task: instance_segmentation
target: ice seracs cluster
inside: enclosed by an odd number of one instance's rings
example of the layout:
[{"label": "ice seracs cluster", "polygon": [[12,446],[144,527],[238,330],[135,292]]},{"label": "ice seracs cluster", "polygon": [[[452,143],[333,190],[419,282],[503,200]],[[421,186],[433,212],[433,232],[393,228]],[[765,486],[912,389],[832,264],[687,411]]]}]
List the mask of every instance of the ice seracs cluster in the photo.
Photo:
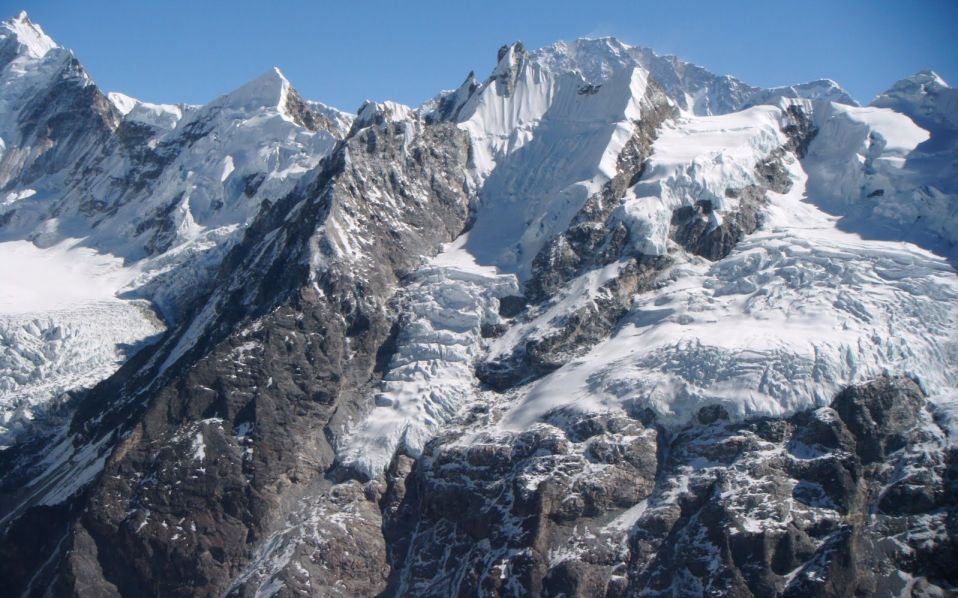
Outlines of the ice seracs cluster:
[{"label": "ice seracs cluster", "polygon": [[[625,224],[634,254],[673,257],[675,264],[662,272],[655,292],[640,296],[609,338],[539,381],[518,388],[501,423],[508,429],[524,429],[557,409],[604,411],[648,407],[674,425],[685,425],[703,407],[719,405],[734,417],[783,416],[828,403],[841,388],[891,372],[919,378],[933,398],[946,403],[956,383],[956,277],[947,255],[955,242],[955,200],[947,188],[915,184],[937,176],[920,161],[927,141],[950,134],[939,127],[932,134],[900,111],[858,105],[832,81],[761,91],[731,79],[714,77],[698,67],[610,40],[582,40],[529,53],[519,45],[503,47],[494,73],[482,84],[470,79],[445,99],[462,104],[449,112],[472,137],[483,182],[475,226],[460,244],[479,264],[530,279],[532,261],[546,242],[566,228],[588,198],[616,175],[616,160],[647,105],[647,77],[664,86],[681,115],[661,127],[639,180],[629,187],[607,222]],[[706,203],[712,230],[740,210],[738,189],[763,185],[762,163],[778,168],[784,189],[765,193],[760,230],[714,264],[686,252],[673,239],[675,211]],[[584,273],[562,289],[563,299],[528,322],[515,324],[486,346],[484,358],[500,358],[545,335],[597,296],[624,266],[625,261]],[[889,226],[907,227],[907,237],[947,256],[942,258],[919,246],[888,240]],[[795,113],[808,121],[802,146],[789,145],[789,130]],[[377,406],[365,426],[391,412]],[[918,76],[932,86],[941,84],[937,78]]]},{"label": "ice seracs cluster", "polygon": [[[647,403],[670,418],[687,418],[701,405],[719,402],[741,417],[758,414],[780,415],[823,403],[838,388],[886,371],[909,372],[942,392],[954,383],[950,265],[917,248],[898,248],[886,242],[888,226],[909,225],[909,240],[947,245],[958,239],[952,184],[935,171],[954,154],[955,94],[939,76],[927,71],[898,83],[863,109],[831,80],[774,89],[755,88],[677,59],[605,38],[562,42],[533,52],[516,43],[500,49],[497,66],[485,81],[469,76],[461,87],[416,110],[399,104],[367,102],[354,117],[302,99],[277,68],[205,106],[157,105],[112,92],[100,108],[117,147],[79,181],[64,163],[59,174],[6,192],[6,250],[29,230],[34,241],[50,247],[76,236],[104,256],[125,258],[123,281],[113,293],[150,300],[168,320],[176,321],[178,311],[256,215],[262,202],[288,194],[342,136],[374,124],[451,120],[470,135],[479,194],[474,225],[454,249],[480,270],[426,265],[404,288],[405,328],[371,412],[344,444],[342,459],[372,473],[386,465],[397,447],[414,452],[448,419],[482,392],[472,372],[477,359],[507,354],[531,339],[540,339],[619,275],[623,260],[583,274],[562,289],[564,299],[528,322],[508,326],[501,338],[484,341],[479,329],[494,325],[495,296],[519,293],[533,275],[533,260],[620,171],[620,156],[657,101],[673,106],[678,116],[661,125],[639,180],[631,182],[604,224],[625,227],[633,255],[678,257],[662,274],[658,292],[638,300],[612,337],[543,379],[521,389],[509,420],[527,425],[555,406],[610,409],[625,400]],[[791,190],[769,194],[760,232],[714,265],[686,255],[671,237],[675,210],[707,204],[711,230],[740,209],[737,189],[761,184],[755,166],[771,157],[783,162]],[[56,84],[71,56],[22,15],[4,24],[4,42],[14,55],[3,71],[7,107]],[[69,353],[62,343],[36,351],[22,338],[20,317],[8,321],[8,350],[20,355],[5,378],[6,405],[42,404],[52,394],[31,388],[24,360],[45,373]],[[34,312],[91,344],[100,328],[80,313],[146,313],[117,299],[103,303],[78,303],[74,311]],[[815,132],[801,156],[783,152],[790,109],[807,115]],[[6,169],[14,175],[17,155],[42,150],[18,148],[21,124],[7,116],[3,129]],[[160,330],[145,314],[126,339],[101,338],[106,346],[134,345]],[[910,263],[907,283],[888,277],[888,263]],[[878,330],[900,320],[909,324],[901,335]],[[128,149],[131,134],[145,141],[147,153]],[[118,364],[125,353],[111,350],[105,363]],[[825,302],[817,296],[833,287],[840,296]],[[737,338],[726,330],[765,330]],[[99,198],[77,210],[81,195]],[[936,325],[906,318],[917,312]],[[80,70],[81,90],[93,84]],[[86,385],[110,372],[99,368]],[[895,287],[894,300],[877,299]],[[343,242],[358,231],[339,231]]]},{"label": "ice seracs cluster", "polygon": [[395,351],[388,365],[388,371],[376,392],[374,408],[349,436],[339,455],[343,463],[373,478],[387,467],[397,450],[417,456],[426,442],[454,417],[473,403],[480,389],[474,374],[475,360],[482,350],[484,333],[503,324],[498,312],[499,298],[518,295],[519,288],[515,275],[497,274],[495,268],[478,266],[462,247],[469,235],[464,235],[457,243],[452,244],[416,273],[404,288],[401,300],[403,317],[400,323]]}]

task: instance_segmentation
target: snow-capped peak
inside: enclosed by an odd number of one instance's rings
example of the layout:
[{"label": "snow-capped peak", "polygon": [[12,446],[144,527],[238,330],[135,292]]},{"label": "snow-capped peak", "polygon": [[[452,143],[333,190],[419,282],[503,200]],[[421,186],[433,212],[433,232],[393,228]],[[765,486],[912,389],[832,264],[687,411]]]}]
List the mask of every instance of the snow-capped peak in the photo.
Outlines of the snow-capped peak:
[{"label": "snow-capped peak", "polygon": [[474,72],[471,70],[461,85],[454,90],[445,90],[418,108],[419,113],[423,115],[428,120],[456,120],[461,109],[481,84],[476,77]]},{"label": "snow-capped peak", "polygon": [[416,111],[410,107],[393,101],[387,101],[378,103],[367,99],[360,108],[353,123],[353,129],[357,130],[375,124],[413,120],[417,118]]},{"label": "snow-capped peak", "polygon": [[939,75],[934,71],[930,69],[926,69],[918,72],[912,76],[904,80],[928,87],[926,86],[950,87],[948,83]]},{"label": "snow-capped peak", "polygon": [[15,40],[21,48],[18,52],[23,52],[33,58],[42,58],[47,52],[58,47],[56,43],[37,25],[31,22],[26,11],[21,11],[17,16],[0,23],[0,45],[8,40]]},{"label": "snow-capped peak", "polygon": [[131,112],[140,101],[122,93],[116,92],[110,92],[107,94],[109,99],[121,114],[125,116]]},{"label": "snow-capped peak", "polygon": [[273,67],[261,75],[233,91],[214,100],[209,106],[225,107],[251,111],[261,108],[277,108],[285,103],[286,95],[291,87],[290,83],[277,66]]},{"label": "snow-capped peak", "polygon": [[502,75],[511,73],[520,68],[523,60],[526,55],[525,49],[521,41],[517,41],[512,44],[503,46],[499,49],[497,65],[492,74],[492,77],[497,77]]},{"label": "snow-capped peak", "polygon": [[116,92],[111,92],[106,95],[110,101],[124,117],[126,120],[140,123],[163,129],[172,130],[183,115],[183,111],[180,106],[165,104],[156,104],[142,101],[122,93]]},{"label": "snow-capped peak", "polygon": [[534,52],[537,62],[555,72],[577,72],[589,83],[601,83],[618,70],[635,66],[635,61],[629,54],[631,47],[612,37],[581,38],[571,42],[561,41]]},{"label": "snow-capped peak", "polygon": [[801,98],[813,100],[831,101],[854,106],[860,105],[838,83],[831,79],[825,78],[799,84],[767,89],[767,98],[762,98],[766,103],[771,99],[777,96],[789,98]]},{"label": "snow-capped peak", "polygon": [[932,70],[921,70],[913,75],[897,82],[884,92],[878,95],[872,102],[871,106],[889,108],[908,115],[921,126],[930,129],[945,127],[951,129],[958,128],[958,90],[951,88],[945,80]]},{"label": "snow-capped peak", "polygon": [[926,94],[935,92],[942,89],[950,89],[950,87],[944,79],[932,70],[927,69],[920,71],[909,77],[898,81],[887,90],[881,94],[876,98],[876,102],[884,98],[895,96],[900,98],[908,96],[914,99]]}]

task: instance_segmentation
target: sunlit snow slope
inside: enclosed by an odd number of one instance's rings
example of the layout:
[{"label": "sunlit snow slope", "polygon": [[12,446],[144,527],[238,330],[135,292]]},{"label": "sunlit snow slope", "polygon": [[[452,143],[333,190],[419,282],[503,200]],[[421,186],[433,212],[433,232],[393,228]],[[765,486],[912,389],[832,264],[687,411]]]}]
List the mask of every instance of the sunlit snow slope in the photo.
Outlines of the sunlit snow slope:
[{"label": "sunlit snow slope", "polygon": [[204,106],[150,104],[119,93],[102,94],[70,51],[59,46],[23,13],[0,24],[0,343],[0,445],[14,437],[7,433],[33,417],[33,411],[71,391],[80,391],[107,377],[146,340],[166,328],[157,316],[173,324],[205,288],[222,259],[266,203],[288,194],[349,129],[352,116],[301,98],[277,68]]},{"label": "sunlit snow slope", "polygon": [[[686,421],[700,406],[720,404],[737,417],[786,414],[826,402],[839,388],[887,372],[915,375],[932,395],[946,395],[955,385],[956,278],[954,273],[956,124],[954,91],[931,72],[897,83],[870,107],[860,107],[832,80],[767,90],[611,39],[565,41],[530,53],[519,43],[503,47],[490,77],[474,77],[417,110],[389,102],[365,104],[356,117],[302,99],[277,69],[204,106],[156,105],[116,93],[103,96],[71,55],[21,15],[3,24],[0,173],[2,182],[0,249],[9,259],[4,281],[20,280],[15,291],[0,292],[5,330],[3,421],[30,418],[29,408],[102,379],[160,326],[142,299],[173,324],[203,292],[217,266],[260,212],[310,178],[337,140],[378,123],[415,130],[417,119],[454,122],[472,140],[469,177],[478,187],[471,229],[444,253],[411,274],[398,291],[398,343],[369,408],[339,443],[342,461],[370,474],[383,469],[398,448],[414,454],[466,405],[488,398],[509,410],[501,425],[525,427],[557,407],[591,410],[649,407],[670,421]],[[719,254],[705,256],[677,238],[677,213],[700,210],[704,234],[733,232]],[[335,206],[331,233],[343,260],[364,260],[362,231]],[[492,393],[474,373],[485,362],[519,363],[505,393]],[[36,270],[94,282],[58,294]],[[526,309],[499,315],[500,300],[525,294]],[[54,117],[66,110],[81,116],[66,128]]]},{"label": "sunlit snow slope", "polygon": [[[943,99],[929,109],[928,92],[900,82],[897,109],[858,106],[832,81],[761,91],[682,62],[610,40],[582,40],[528,53],[519,44],[502,48],[496,69],[484,83],[468,78],[462,87],[426,107],[434,116],[456,119],[474,140],[476,169],[484,181],[474,228],[456,244],[460,256],[529,283],[537,254],[554,238],[595,209],[595,196],[609,204],[599,230],[626,229],[629,251],[619,259],[581,269],[550,300],[507,325],[472,361],[502,360],[550,343],[606,299],[633,256],[662,256],[671,264],[656,275],[652,291],[637,294],[605,341],[580,343],[565,351],[565,364],[540,379],[487,399],[507,409],[500,426],[523,430],[555,410],[614,411],[650,408],[668,422],[687,423],[703,406],[720,405],[733,417],[780,416],[827,404],[840,389],[887,373],[915,376],[936,401],[946,401],[958,382],[958,280],[950,258],[955,242],[955,190],[933,167],[954,159],[953,147],[935,148],[929,140],[952,142],[948,121],[929,132],[903,113],[902,105],[922,104],[925,114],[951,110],[950,90],[937,76],[919,81]],[[409,402],[383,397],[347,445],[344,461],[372,474],[386,466],[404,434],[417,438],[405,450],[416,455],[426,431],[437,428],[435,413],[410,411]],[[750,189],[762,189],[757,230],[716,262],[695,255],[675,242],[675,213],[705,204],[711,231],[754,206]],[[656,139],[636,181],[610,203],[607,186],[623,167],[623,150],[654,107],[655,90],[665,87],[676,113],[657,128]],[[424,396],[437,384],[465,410],[477,392],[473,378],[422,375],[413,395]],[[417,305],[440,305],[453,286],[469,290],[475,283],[451,280],[437,286],[414,284]],[[401,350],[391,377],[411,368],[429,372],[435,357]],[[790,142],[797,114],[807,127],[802,143]],[[769,170],[778,172],[777,192],[763,178]],[[437,402],[443,413],[453,412],[448,398]],[[430,265],[417,276],[436,276]],[[370,430],[389,431],[372,438]]]},{"label": "sunlit snow slope", "polygon": [[[639,298],[616,334],[579,359],[533,385],[505,421],[507,426],[525,427],[551,409],[566,405],[581,409],[619,409],[626,404],[650,407],[670,420],[685,422],[706,405],[719,404],[736,417],[759,415],[777,416],[825,404],[845,385],[860,383],[885,373],[902,373],[920,378],[932,395],[944,393],[958,384],[958,278],[948,261],[909,243],[867,239],[867,235],[840,231],[837,217],[827,214],[815,204],[827,198],[809,191],[813,183],[841,188],[826,169],[836,163],[820,157],[837,146],[831,136],[844,136],[846,131],[822,130],[804,163],[793,156],[787,162],[793,188],[786,194],[772,194],[762,229],[740,244],[729,256],[715,263],[696,258],[681,262],[663,276],[666,284],[655,293]],[[649,174],[624,203],[624,212],[636,211],[645,252],[665,251],[671,206],[705,197],[726,209],[721,193],[778,143],[780,109],[769,105],[726,116],[689,118],[662,133],[655,146]],[[876,159],[900,169],[900,156],[926,139],[928,134],[898,114],[831,106],[824,110],[846,110],[862,118],[848,121],[850,127],[865,122],[890,142]]]},{"label": "sunlit snow slope", "polygon": [[22,14],[0,25],[0,552],[0,575],[18,596],[50,593],[254,595],[805,595],[952,591],[954,580],[955,438],[958,433],[958,95],[930,70],[899,81],[868,106],[860,106],[830,80],[766,90],[611,38],[561,42],[533,52],[516,43],[502,47],[488,78],[473,76],[418,108],[369,100],[354,116],[302,98],[276,68],[203,106],[161,105],[99,90],[77,61]]}]

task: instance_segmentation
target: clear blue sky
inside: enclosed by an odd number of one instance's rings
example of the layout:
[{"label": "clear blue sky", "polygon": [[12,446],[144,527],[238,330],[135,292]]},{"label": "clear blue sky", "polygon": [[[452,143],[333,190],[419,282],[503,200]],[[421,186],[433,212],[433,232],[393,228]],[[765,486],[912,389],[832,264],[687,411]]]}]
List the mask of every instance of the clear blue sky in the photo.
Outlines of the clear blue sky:
[{"label": "clear blue sky", "polygon": [[905,0],[697,1],[493,1],[477,2],[396,0],[392,1],[330,2],[177,0],[140,2],[2,0],[4,19],[24,8],[58,43],[72,49],[104,91],[120,91],[148,101],[204,103],[278,65],[305,97],[353,111],[367,98],[417,105],[441,90],[457,86],[472,69],[482,78],[492,70],[499,45],[520,39],[530,48],[583,36],[615,35],[626,42],[677,55],[722,74],[729,74],[759,86],[785,85],[825,77],[834,79],[864,103],[895,81],[925,67],[934,69],[953,85],[958,84],[958,0]]}]

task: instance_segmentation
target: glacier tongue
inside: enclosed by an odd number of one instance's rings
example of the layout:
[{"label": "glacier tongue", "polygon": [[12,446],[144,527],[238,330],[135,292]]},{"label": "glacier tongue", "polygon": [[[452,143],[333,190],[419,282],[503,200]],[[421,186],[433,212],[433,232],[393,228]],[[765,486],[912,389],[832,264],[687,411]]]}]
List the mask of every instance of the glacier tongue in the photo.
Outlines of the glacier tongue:
[{"label": "glacier tongue", "polygon": [[147,301],[123,301],[115,296],[136,273],[123,267],[118,259],[65,243],[42,250],[25,241],[0,243],[0,279],[5,283],[0,289],[0,446],[14,442],[18,434],[37,415],[56,408],[56,400],[66,393],[76,393],[108,377],[143,343],[165,329]]},{"label": "glacier tongue", "polygon": [[388,466],[397,450],[417,457],[427,441],[446,423],[466,410],[480,391],[474,375],[474,360],[483,347],[483,332],[501,323],[498,313],[499,298],[520,293],[515,275],[498,275],[494,268],[478,266],[463,247],[468,238],[468,232],[415,273],[403,289],[400,301],[402,314],[395,350],[375,398],[375,407],[345,438],[337,452],[340,463],[375,478]]}]

